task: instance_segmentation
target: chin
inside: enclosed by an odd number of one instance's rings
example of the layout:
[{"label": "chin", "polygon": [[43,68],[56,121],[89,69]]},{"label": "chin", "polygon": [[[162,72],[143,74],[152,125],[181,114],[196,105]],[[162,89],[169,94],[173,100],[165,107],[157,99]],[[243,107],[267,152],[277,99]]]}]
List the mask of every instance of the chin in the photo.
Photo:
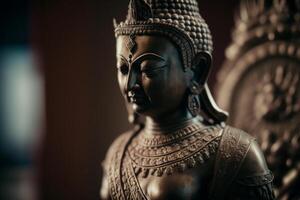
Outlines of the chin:
[{"label": "chin", "polygon": [[142,115],[146,115],[148,114],[150,110],[148,105],[144,105],[134,104],[132,106],[134,112],[135,112]]},{"label": "chin", "polygon": [[156,109],[153,109],[152,106],[151,108],[149,104],[145,105],[141,105],[133,104],[132,109],[133,107],[133,111],[141,115],[146,116],[153,117],[157,117],[159,115]]},{"label": "chin", "polygon": [[160,116],[164,115],[164,111],[163,113],[161,110],[157,109],[155,109],[149,106],[150,105],[144,106],[146,105],[141,106],[143,105],[138,105],[134,104],[133,107],[133,111],[141,115],[151,117],[156,118]]}]

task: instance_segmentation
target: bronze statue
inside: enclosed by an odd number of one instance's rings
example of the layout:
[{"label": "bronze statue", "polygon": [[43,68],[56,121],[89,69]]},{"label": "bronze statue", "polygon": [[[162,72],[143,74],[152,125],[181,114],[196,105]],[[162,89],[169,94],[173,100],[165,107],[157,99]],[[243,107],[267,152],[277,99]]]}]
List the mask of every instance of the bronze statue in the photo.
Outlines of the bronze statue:
[{"label": "bronze statue", "polygon": [[117,64],[119,85],[129,109],[129,120],[135,124],[135,128],[119,136],[111,146],[103,163],[104,174],[101,192],[102,199],[134,199],[138,200],[147,199],[209,199],[213,200],[228,199],[232,200],[243,199],[253,199],[269,200],[274,199],[272,188],[273,174],[268,170],[263,156],[254,138],[242,131],[224,124],[227,114],[218,108],[213,100],[206,83],[211,64],[212,40],[208,26],[199,14],[197,0],[130,0],[127,19],[119,24],[115,23],[115,32],[117,40]]},{"label": "bronze statue", "polygon": [[279,0],[242,0],[240,8],[240,14],[236,20],[236,25],[233,35],[233,41],[226,53],[227,59],[219,75],[217,98],[222,107],[229,111],[231,115],[228,120],[228,124],[238,127],[254,135],[258,140],[266,158],[268,165],[273,172],[275,177],[274,182],[275,192],[277,199],[284,200],[289,200],[300,199],[300,85],[300,0],[294,0],[287,1]]}]

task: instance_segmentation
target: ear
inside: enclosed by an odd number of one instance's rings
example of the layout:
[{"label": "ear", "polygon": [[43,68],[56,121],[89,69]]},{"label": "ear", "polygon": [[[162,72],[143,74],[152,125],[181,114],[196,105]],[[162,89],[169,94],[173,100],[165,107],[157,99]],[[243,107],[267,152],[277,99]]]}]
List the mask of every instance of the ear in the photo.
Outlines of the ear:
[{"label": "ear", "polygon": [[192,67],[192,71],[194,72],[193,81],[197,82],[199,85],[203,86],[206,82],[208,78],[210,72],[212,60],[212,57],[210,53],[206,52],[200,52],[196,54],[193,60]]}]

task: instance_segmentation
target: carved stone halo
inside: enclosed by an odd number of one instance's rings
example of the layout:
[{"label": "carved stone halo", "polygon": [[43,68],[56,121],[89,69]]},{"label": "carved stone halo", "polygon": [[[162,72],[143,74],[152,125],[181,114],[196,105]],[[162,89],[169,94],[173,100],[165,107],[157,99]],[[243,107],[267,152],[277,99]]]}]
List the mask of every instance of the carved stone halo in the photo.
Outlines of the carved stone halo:
[{"label": "carved stone halo", "polygon": [[193,168],[202,164],[212,156],[217,150],[221,135],[222,128],[217,126],[203,128],[203,127],[197,124],[192,124],[174,133],[170,134],[146,136],[143,133],[136,136],[128,147],[126,154],[127,159],[129,160],[134,170],[136,175],[141,175],[142,178],[146,178],[148,175],[159,176],[170,175],[176,172],[182,172],[189,168]]},{"label": "carved stone halo", "polygon": [[[298,43],[286,41],[269,41],[254,47],[232,62],[224,68],[222,84],[219,84],[218,94],[218,98],[220,105],[231,113],[231,116],[227,122],[232,125],[251,133],[257,138],[265,156],[268,165],[274,174],[274,185],[277,190],[284,187],[284,177],[289,176],[288,172],[292,171],[298,163],[300,153],[299,149],[300,111],[300,70],[299,66],[300,62],[300,47]],[[238,111],[243,110],[243,112]]]}]

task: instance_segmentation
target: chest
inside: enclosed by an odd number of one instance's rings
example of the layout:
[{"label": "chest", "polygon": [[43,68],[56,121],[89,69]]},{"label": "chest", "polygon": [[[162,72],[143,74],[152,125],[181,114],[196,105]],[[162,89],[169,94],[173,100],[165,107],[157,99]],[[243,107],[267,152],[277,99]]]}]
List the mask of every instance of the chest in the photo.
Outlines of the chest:
[{"label": "chest", "polygon": [[158,139],[154,138],[142,138],[142,135],[133,139],[127,148],[121,166],[123,187],[125,196],[130,196],[135,195],[129,199],[147,199],[151,200],[162,199],[207,199],[209,188],[209,184],[213,174],[215,154],[218,146],[220,137],[219,133],[214,131],[211,133],[204,134],[201,132],[195,131],[181,137],[161,138]]},{"label": "chest", "polygon": [[160,177],[150,176],[146,178],[138,178],[139,183],[145,195],[148,199],[155,200],[162,200],[169,199],[184,200],[191,199],[189,200],[198,199],[196,200],[203,199],[207,199],[208,197],[210,181],[212,177],[212,172],[210,169],[208,162],[207,165],[195,168],[196,169],[190,169],[184,172],[180,173],[172,174],[174,175]]}]

